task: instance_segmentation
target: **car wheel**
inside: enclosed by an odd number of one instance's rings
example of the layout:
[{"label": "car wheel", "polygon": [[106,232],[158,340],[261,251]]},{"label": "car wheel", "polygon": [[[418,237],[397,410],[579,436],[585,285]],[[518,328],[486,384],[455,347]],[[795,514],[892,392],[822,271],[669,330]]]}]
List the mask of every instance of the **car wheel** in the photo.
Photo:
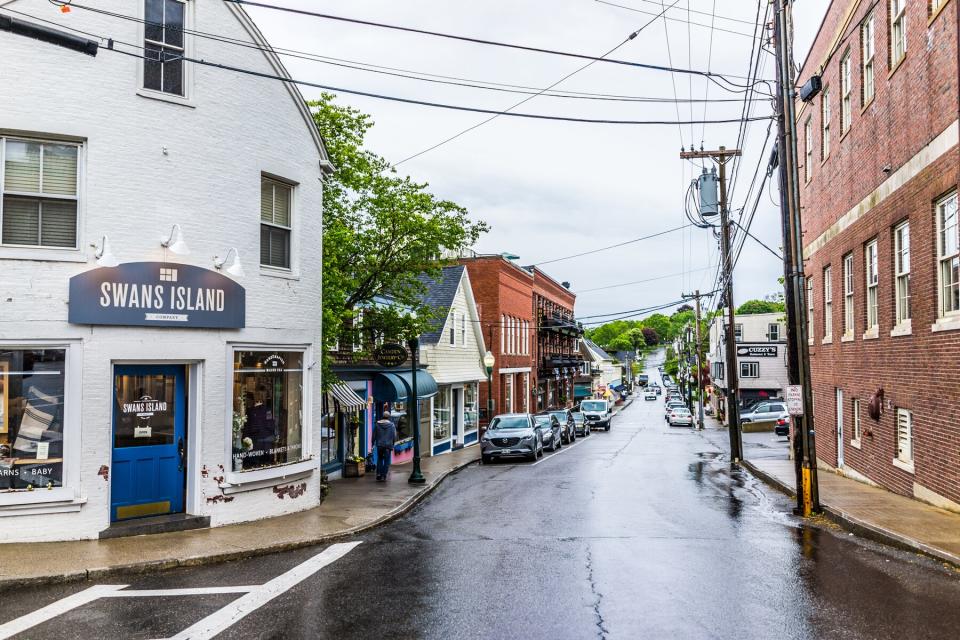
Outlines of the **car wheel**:
[{"label": "car wheel", "polygon": [[552,437],[551,438],[551,449],[550,447],[551,452],[555,452],[556,451],[560,448],[559,445],[558,439],[554,436]]},{"label": "car wheel", "polygon": [[482,454],[481,460],[483,465],[484,464],[490,464],[492,458],[491,456],[486,454]]},{"label": "car wheel", "polygon": [[611,427],[611,425],[609,422],[605,425],[604,430],[609,432]]},{"label": "car wheel", "polygon": [[571,442],[574,442],[576,439],[576,431],[575,429],[571,429],[570,432],[570,438]]},{"label": "car wheel", "polygon": [[561,433],[557,433],[555,437],[555,440],[557,444],[556,448],[558,449],[562,448],[563,444],[564,444],[563,439]]}]

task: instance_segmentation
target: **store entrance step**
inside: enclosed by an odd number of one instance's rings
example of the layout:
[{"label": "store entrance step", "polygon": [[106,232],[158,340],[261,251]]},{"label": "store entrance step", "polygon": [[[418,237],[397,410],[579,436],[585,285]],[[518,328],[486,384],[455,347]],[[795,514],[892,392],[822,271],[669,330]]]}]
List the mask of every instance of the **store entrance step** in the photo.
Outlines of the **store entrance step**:
[{"label": "store entrance step", "polygon": [[185,514],[166,514],[158,516],[135,519],[114,523],[108,528],[99,533],[99,538],[103,539],[180,531],[210,527],[210,517]]}]

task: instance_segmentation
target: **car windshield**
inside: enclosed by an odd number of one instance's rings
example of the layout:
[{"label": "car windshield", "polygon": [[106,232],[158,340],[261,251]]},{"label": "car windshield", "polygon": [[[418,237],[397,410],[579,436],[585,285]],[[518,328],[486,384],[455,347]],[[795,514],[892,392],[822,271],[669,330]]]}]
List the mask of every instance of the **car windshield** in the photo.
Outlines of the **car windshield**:
[{"label": "car windshield", "polygon": [[583,421],[584,419],[584,414],[579,412],[575,412],[571,414],[573,415],[572,416],[575,421]]},{"label": "car windshield", "polygon": [[690,412],[686,409],[680,408],[678,408],[673,411],[676,415],[690,415]]},{"label": "car windshield", "polygon": [[537,424],[543,424],[548,425],[552,423],[550,415],[537,415],[533,417]]},{"label": "car windshield", "polygon": [[671,408],[677,407],[681,407],[684,406],[682,402],[675,401],[671,401],[666,405]]},{"label": "car windshield", "polygon": [[566,421],[567,417],[567,415],[565,411],[553,411],[549,413],[558,418],[558,420]]},{"label": "car windshield", "polygon": [[581,409],[584,411],[606,411],[606,403],[603,401],[595,401],[593,402],[583,402],[581,405]]},{"label": "car windshield", "polygon": [[515,416],[499,416],[494,418],[489,427],[490,430],[519,429],[528,428],[529,426],[526,416],[517,415]]}]

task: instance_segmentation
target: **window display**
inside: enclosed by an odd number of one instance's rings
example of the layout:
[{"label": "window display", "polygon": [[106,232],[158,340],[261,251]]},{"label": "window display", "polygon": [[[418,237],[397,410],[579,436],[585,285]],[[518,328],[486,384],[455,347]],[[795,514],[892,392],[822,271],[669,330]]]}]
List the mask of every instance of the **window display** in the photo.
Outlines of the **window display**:
[{"label": "window display", "polygon": [[333,401],[328,397],[324,397],[324,402],[323,413],[321,419],[321,464],[326,464],[338,461],[340,446],[340,430],[337,428],[336,415],[333,411]]},{"label": "window display", "polygon": [[9,350],[0,349],[0,490],[28,490],[63,486],[63,469],[64,396],[66,349]]},{"label": "window display", "polygon": [[470,432],[478,429],[479,421],[479,400],[478,387],[477,383],[473,383],[464,385],[464,432]]},{"label": "window display", "polygon": [[232,457],[234,471],[242,471],[296,462],[304,458],[302,421],[303,395],[303,352],[236,351],[234,356]]},{"label": "window display", "polygon": [[[397,437],[398,443],[407,439],[412,439],[414,432],[407,411],[408,406],[406,402],[394,402],[390,408],[392,417],[397,429]],[[421,427],[421,439],[429,432],[424,431],[430,425],[431,415],[430,399],[421,399],[419,403],[419,416]]]},{"label": "window display", "polygon": [[451,436],[451,406],[450,395],[451,391],[449,387],[441,387],[438,393],[433,400],[433,437],[435,441],[448,440]]}]

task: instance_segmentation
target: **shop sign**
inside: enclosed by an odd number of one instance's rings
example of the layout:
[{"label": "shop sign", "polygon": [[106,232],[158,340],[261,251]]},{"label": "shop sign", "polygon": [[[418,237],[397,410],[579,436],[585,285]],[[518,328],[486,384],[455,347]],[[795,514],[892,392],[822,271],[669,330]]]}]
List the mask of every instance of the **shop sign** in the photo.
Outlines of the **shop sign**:
[{"label": "shop sign", "polygon": [[396,367],[405,363],[409,354],[405,347],[397,343],[386,343],[375,350],[374,357],[377,363],[385,367]]},{"label": "shop sign", "polygon": [[156,413],[167,413],[168,403],[164,401],[155,400],[150,395],[144,395],[139,400],[132,402],[124,403],[121,407],[123,414],[135,414],[137,419],[137,423],[134,427],[133,438],[150,438],[152,435],[152,429],[150,425],[150,421]]},{"label": "shop sign", "polygon": [[191,265],[155,262],[134,262],[108,268],[97,268],[72,277],[69,286],[69,322],[74,324],[205,328],[241,328],[245,326],[245,289],[236,282],[218,272]]},{"label": "shop sign", "polygon": [[778,346],[737,346],[737,356],[756,357],[777,357]]}]

